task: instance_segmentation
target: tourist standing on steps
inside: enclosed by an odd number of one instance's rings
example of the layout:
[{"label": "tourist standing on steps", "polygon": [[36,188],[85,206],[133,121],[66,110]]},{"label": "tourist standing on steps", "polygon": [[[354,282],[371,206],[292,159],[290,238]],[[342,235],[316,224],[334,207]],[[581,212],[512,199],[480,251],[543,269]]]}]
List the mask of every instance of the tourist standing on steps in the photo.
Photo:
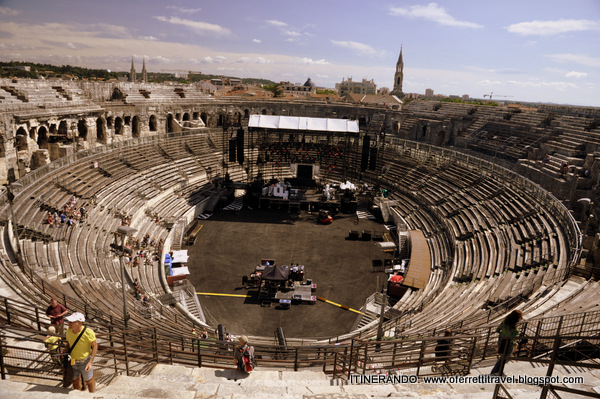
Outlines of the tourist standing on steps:
[{"label": "tourist standing on steps", "polygon": [[52,298],[49,307],[47,308],[46,315],[49,316],[51,325],[55,326],[57,334],[62,336],[64,333],[64,317],[68,312],[67,308],[61,304],[54,298]]},{"label": "tourist standing on steps", "polygon": [[243,372],[248,373],[253,370],[256,365],[254,357],[254,347],[248,345],[248,339],[246,335],[241,335],[238,339],[239,343],[234,350],[234,365],[237,366],[238,370]]},{"label": "tourist standing on steps", "polygon": [[512,352],[515,343],[515,338],[519,335],[519,331],[516,327],[517,323],[522,319],[523,315],[520,310],[513,310],[498,327],[496,331],[499,333],[498,344],[498,353],[500,356],[497,362],[490,373],[492,375],[500,375],[503,371],[507,355],[508,357]]},{"label": "tourist standing on steps", "polygon": [[86,382],[90,393],[95,392],[96,384],[93,373],[93,363],[98,347],[95,334],[93,330],[82,325],[85,321],[85,316],[81,313],[77,312],[65,318],[69,325],[66,335],[67,343],[67,352],[75,342],[81,333],[81,337],[73,347],[70,354],[73,371],[73,387],[78,390],[82,389],[81,381],[79,377],[82,376]]}]

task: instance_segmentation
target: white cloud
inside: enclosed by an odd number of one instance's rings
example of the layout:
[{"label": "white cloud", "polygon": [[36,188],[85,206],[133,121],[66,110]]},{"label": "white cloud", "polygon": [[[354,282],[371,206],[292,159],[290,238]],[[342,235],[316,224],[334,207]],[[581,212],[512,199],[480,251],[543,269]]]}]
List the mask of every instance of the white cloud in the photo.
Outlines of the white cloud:
[{"label": "white cloud", "polygon": [[235,61],[236,63],[251,64],[269,64],[273,63],[273,61],[265,58],[263,57],[242,57]]},{"label": "white cloud", "polygon": [[175,62],[176,62],[176,60],[171,58],[169,58],[162,56],[143,56],[143,58],[145,58],[147,64],[157,64],[155,65],[164,64],[171,64]]},{"label": "white cloud", "polygon": [[555,89],[560,91],[564,91],[568,89],[576,89],[577,85],[569,82],[547,81],[532,80],[524,81],[520,81],[510,80],[505,83],[516,86],[520,88],[550,88]]},{"label": "white cloud", "polygon": [[567,53],[563,54],[555,54],[547,55],[545,56],[557,62],[571,62],[582,65],[590,67],[600,67],[600,58],[591,57],[587,55],[577,54],[572,54]]},{"label": "white cloud", "polygon": [[316,65],[326,65],[330,64],[329,62],[324,59],[314,60],[312,58],[302,57],[304,58],[299,58],[298,60],[301,64]]},{"label": "white cloud", "polygon": [[226,58],[225,56],[216,56],[214,57],[208,56],[199,59],[197,58],[191,58],[190,61],[191,62],[195,64],[221,64],[225,62]]},{"label": "white cloud", "polygon": [[301,36],[301,33],[297,31],[293,30],[287,30],[283,33],[286,35],[292,37],[297,37]]},{"label": "white cloud", "polygon": [[522,71],[516,68],[504,68],[494,69],[486,68],[475,66],[467,66],[466,68],[475,72],[490,74],[488,73],[501,74],[518,74]]},{"label": "white cloud", "polygon": [[287,27],[288,25],[287,23],[277,20],[267,20],[266,22],[271,25],[278,27]]},{"label": "white cloud", "polygon": [[495,86],[500,85],[503,83],[499,81],[493,81],[486,79],[478,82],[478,84],[488,86]]},{"label": "white cloud", "polygon": [[390,14],[396,16],[404,16],[413,19],[422,19],[438,23],[442,25],[449,26],[473,28],[482,28],[483,26],[479,24],[471,22],[458,20],[454,17],[448,14],[444,8],[439,6],[435,3],[430,3],[426,6],[420,5],[415,5],[408,8],[398,7],[390,7]]},{"label": "white cloud", "polygon": [[600,22],[591,20],[587,20],[561,19],[562,20],[550,21],[539,21],[523,22],[511,25],[506,28],[509,32],[524,35],[534,35],[543,36],[559,34],[570,32],[594,30],[600,30]]},{"label": "white cloud", "polygon": [[46,50],[49,48],[46,46],[40,46],[23,44],[7,43],[0,43],[0,49],[8,51],[33,51]]},{"label": "white cloud", "polygon": [[194,21],[173,16],[169,17],[161,16],[155,16],[154,18],[160,21],[169,23],[177,25],[181,25],[189,28],[199,33],[212,33],[222,35],[228,35],[232,33],[229,30],[219,25],[200,21]]},{"label": "white cloud", "polygon": [[252,42],[255,43],[260,43],[263,42],[259,39],[253,39]]},{"label": "white cloud", "polygon": [[565,76],[567,77],[580,78],[584,78],[588,76],[588,74],[584,72],[569,71]]},{"label": "white cloud", "polygon": [[141,36],[137,39],[142,40],[151,41],[155,41],[159,40],[159,39],[153,36]]},{"label": "white cloud", "polygon": [[21,12],[18,10],[12,9],[8,7],[4,7],[0,6],[0,16],[16,16],[20,14]]},{"label": "white cloud", "polygon": [[331,40],[331,43],[335,45],[353,50],[360,54],[369,55],[381,55],[381,52],[377,50],[371,46],[367,44],[362,43],[353,41],[339,41]]},{"label": "white cloud", "polygon": [[168,6],[165,8],[174,10],[177,12],[185,14],[191,14],[199,12],[203,9],[201,8],[187,8],[179,6]]}]

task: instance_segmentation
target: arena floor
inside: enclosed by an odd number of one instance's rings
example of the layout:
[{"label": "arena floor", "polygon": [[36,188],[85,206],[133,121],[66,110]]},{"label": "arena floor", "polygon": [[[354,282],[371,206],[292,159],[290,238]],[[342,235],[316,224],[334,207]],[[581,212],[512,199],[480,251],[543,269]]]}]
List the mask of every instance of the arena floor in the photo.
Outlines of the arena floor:
[{"label": "arena floor", "polygon": [[189,256],[190,280],[199,293],[215,293],[241,295],[252,294],[248,297],[197,295],[209,322],[217,321],[225,326],[227,331],[237,334],[272,336],[277,327],[282,327],[286,337],[325,338],[349,332],[359,314],[321,301],[313,305],[306,304],[294,305],[289,310],[281,310],[274,304],[270,307],[261,307],[256,298],[256,290],[242,288],[242,276],[251,274],[262,259],[274,259],[278,265],[288,265],[293,262],[305,265],[305,278],[311,278],[317,285],[316,295],[357,310],[364,304],[366,298],[376,291],[378,280],[381,287],[385,280],[385,274],[371,272],[373,259],[385,259],[386,255],[374,241],[355,241],[346,239],[350,230],[366,230],[386,232],[384,225],[372,220],[360,219],[357,227],[355,215],[337,215],[331,225],[320,225],[315,222],[315,215],[303,212],[294,224],[287,220],[288,212],[273,210],[244,210],[239,212],[221,211],[201,222],[202,226],[193,247],[187,247]]}]

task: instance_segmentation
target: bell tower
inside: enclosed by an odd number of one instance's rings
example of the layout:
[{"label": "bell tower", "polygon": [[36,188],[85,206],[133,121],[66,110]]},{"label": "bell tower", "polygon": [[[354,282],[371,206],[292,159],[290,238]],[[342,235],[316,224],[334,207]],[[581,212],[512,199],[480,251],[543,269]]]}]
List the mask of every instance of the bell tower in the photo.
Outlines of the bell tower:
[{"label": "bell tower", "polygon": [[143,83],[147,83],[148,81],[147,72],[145,64],[145,56],[143,59],[142,74],[142,81]]},{"label": "bell tower", "polygon": [[132,55],[131,67],[130,71],[129,78],[128,80],[131,82],[136,82],[136,73],[134,65],[134,60]]},{"label": "bell tower", "polygon": [[401,99],[404,95],[402,90],[403,80],[403,69],[404,65],[403,60],[402,46],[401,48],[399,56],[396,66],[396,70],[394,76],[394,85],[391,94],[396,96]]}]

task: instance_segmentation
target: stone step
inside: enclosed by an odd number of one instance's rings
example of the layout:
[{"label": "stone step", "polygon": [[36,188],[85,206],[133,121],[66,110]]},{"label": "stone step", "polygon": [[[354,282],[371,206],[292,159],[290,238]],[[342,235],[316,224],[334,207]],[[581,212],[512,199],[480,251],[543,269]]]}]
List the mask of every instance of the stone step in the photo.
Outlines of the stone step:
[{"label": "stone step", "polygon": [[[56,386],[34,384],[30,381],[18,381],[11,378],[0,382],[0,398],[27,399],[39,398],[48,399],[68,398],[127,399],[139,398],[194,399],[205,398],[252,399],[288,398],[309,399],[375,399],[408,397],[428,399],[432,398],[481,399],[491,397],[495,384],[476,384],[460,383],[428,384],[421,382],[414,384],[351,384],[344,380],[334,380],[317,369],[297,371],[259,368],[248,375],[232,370],[227,370],[181,366],[157,365],[149,375],[137,377],[117,376],[107,387],[99,384],[97,392],[93,394],[66,389]],[[553,375],[564,376],[584,376],[584,385],[565,385],[577,389],[585,389],[591,392],[600,392],[600,373],[591,372],[580,367],[567,367],[557,366]],[[505,366],[505,375],[524,375],[532,377],[540,377],[545,375],[548,366],[542,364],[512,361]],[[538,398],[542,389],[537,386],[522,384],[505,384],[510,395],[515,399]],[[496,359],[488,359],[482,364],[474,365],[470,376],[488,375]]]}]

